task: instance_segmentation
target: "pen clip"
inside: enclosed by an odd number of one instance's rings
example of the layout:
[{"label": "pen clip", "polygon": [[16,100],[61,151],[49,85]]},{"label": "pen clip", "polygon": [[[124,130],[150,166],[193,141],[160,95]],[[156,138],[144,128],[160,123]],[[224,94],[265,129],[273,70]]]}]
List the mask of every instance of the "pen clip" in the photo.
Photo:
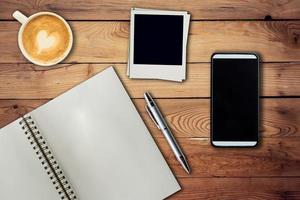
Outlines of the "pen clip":
[{"label": "pen clip", "polygon": [[151,111],[150,110],[146,104],[145,108],[150,117],[154,123],[157,127],[159,130],[160,128],[153,115]]}]

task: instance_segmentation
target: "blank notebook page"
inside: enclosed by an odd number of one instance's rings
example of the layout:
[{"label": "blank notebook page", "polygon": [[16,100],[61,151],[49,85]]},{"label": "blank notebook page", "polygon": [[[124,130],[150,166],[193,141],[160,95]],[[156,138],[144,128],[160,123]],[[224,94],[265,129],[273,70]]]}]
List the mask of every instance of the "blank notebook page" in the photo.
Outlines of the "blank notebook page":
[{"label": "blank notebook page", "polygon": [[[79,199],[97,200],[101,199],[110,200],[128,200],[141,199],[146,200],[163,199],[181,189],[178,184],[134,106],[112,67],[110,67],[86,81],[28,114],[35,120],[37,126],[47,142],[55,157],[71,184]],[[44,184],[51,191],[51,186]],[[53,200],[49,195],[46,199]],[[0,134],[9,134],[4,131]],[[20,177],[21,180],[29,177]],[[7,156],[0,154],[2,158]]]},{"label": "blank notebook page", "polygon": [[20,119],[19,119],[0,130],[0,159],[1,157],[0,166],[0,199],[3,200],[54,200],[59,199],[57,192],[51,182],[35,153],[25,136],[24,132],[19,124]]}]

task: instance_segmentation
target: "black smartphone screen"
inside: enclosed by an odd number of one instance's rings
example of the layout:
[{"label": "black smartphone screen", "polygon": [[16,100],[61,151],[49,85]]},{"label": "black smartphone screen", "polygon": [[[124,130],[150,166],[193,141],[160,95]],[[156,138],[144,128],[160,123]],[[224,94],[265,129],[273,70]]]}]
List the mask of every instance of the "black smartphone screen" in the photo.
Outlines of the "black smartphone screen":
[{"label": "black smartphone screen", "polygon": [[211,96],[212,94],[211,103],[211,133],[213,141],[258,141],[259,121],[258,123],[259,115],[259,61],[257,57],[251,54],[253,58],[251,59],[247,58],[247,59],[237,56],[237,58],[216,58],[212,57],[212,64],[211,73],[212,79]]}]

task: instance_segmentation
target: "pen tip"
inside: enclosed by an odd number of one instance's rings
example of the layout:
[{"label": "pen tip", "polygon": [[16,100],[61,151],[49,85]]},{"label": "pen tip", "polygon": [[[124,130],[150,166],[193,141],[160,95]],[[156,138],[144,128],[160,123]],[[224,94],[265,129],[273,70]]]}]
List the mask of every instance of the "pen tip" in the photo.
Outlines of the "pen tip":
[{"label": "pen tip", "polygon": [[180,156],[180,162],[185,171],[186,171],[189,175],[191,171],[187,161],[184,156]]},{"label": "pen tip", "polygon": [[190,174],[190,169],[188,165],[186,168],[184,168],[187,173]]},{"label": "pen tip", "polygon": [[147,99],[151,98],[150,97],[149,92],[146,91],[144,94],[144,98]]}]

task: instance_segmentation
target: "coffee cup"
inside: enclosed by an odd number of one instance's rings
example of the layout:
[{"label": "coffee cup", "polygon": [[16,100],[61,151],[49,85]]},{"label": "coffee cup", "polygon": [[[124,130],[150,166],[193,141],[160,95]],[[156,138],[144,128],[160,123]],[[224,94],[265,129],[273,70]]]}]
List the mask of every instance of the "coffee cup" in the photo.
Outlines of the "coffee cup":
[{"label": "coffee cup", "polygon": [[51,66],[56,64],[60,62],[65,59],[70,52],[72,47],[73,41],[73,36],[72,31],[68,23],[60,16],[54,13],[50,12],[39,12],[27,17],[19,11],[15,11],[12,16],[22,24],[19,30],[18,35],[18,45],[24,57],[34,64],[42,66]]}]

